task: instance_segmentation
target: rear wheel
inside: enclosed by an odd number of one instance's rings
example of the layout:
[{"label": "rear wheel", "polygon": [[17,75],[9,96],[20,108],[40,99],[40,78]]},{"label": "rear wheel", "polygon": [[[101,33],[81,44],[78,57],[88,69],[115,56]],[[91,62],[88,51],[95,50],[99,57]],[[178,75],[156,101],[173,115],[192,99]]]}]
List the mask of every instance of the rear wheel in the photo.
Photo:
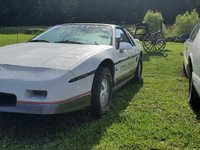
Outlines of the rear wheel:
[{"label": "rear wheel", "polygon": [[190,73],[189,82],[189,94],[188,101],[190,106],[196,110],[199,110],[200,108],[200,99],[198,94],[196,90],[192,81],[192,72]]},{"label": "rear wheel", "polygon": [[92,87],[92,91],[91,106],[91,113],[96,116],[100,116],[108,110],[110,106],[112,93],[112,76],[110,71],[107,67],[103,68],[102,67],[98,69],[95,75]]},{"label": "rear wheel", "polygon": [[183,71],[184,75],[188,78],[187,75],[184,63],[183,61]]},{"label": "rear wheel", "polygon": [[142,71],[143,67],[142,63],[142,59],[140,56],[138,63],[137,70],[135,74],[135,80],[138,81],[142,78]]}]

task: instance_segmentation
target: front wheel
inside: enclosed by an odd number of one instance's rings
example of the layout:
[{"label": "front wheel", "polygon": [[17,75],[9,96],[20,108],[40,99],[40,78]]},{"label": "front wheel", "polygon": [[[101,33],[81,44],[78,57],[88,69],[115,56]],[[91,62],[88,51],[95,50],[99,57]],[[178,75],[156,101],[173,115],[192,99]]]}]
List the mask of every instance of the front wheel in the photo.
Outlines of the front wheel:
[{"label": "front wheel", "polygon": [[111,101],[112,91],[112,76],[110,70],[106,67],[102,67],[98,69],[95,75],[92,87],[91,107],[91,113],[96,116],[100,116],[109,109]]}]

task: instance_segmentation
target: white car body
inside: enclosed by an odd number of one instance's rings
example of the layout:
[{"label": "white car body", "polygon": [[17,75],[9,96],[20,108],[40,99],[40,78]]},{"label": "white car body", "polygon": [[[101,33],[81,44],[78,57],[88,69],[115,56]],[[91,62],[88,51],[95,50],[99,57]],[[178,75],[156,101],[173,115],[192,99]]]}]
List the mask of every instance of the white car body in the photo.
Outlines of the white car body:
[{"label": "white car body", "polygon": [[[116,50],[116,38],[112,39],[112,45],[83,45],[77,44],[55,43],[29,42],[25,43],[11,45],[0,47],[0,93],[7,94],[6,98],[8,102],[10,97],[16,97],[16,102],[11,102],[5,105],[0,103],[0,111],[5,112],[30,113],[33,114],[54,114],[68,112],[89,107],[91,104],[91,91],[95,73],[98,67],[103,63],[110,63],[114,69],[112,70],[113,75],[114,85],[113,90],[117,89],[134,77],[134,73],[136,70],[138,65],[139,57],[142,57],[142,49],[139,43],[124,29],[122,30],[132,39],[135,44],[134,46],[128,46],[125,44],[123,48],[123,43],[120,44],[121,49]],[[113,33],[113,37],[115,37],[116,28],[122,28],[115,25],[104,25],[112,27]],[[87,25],[93,25],[92,23]]]},{"label": "white car body", "polygon": [[200,21],[194,28],[192,32],[190,34],[187,40],[185,41],[184,46],[185,47],[184,54],[184,69],[188,78],[191,78],[191,82],[199,96],[200,96],[200,41],[200,31],[199,33],[200,27]]}]

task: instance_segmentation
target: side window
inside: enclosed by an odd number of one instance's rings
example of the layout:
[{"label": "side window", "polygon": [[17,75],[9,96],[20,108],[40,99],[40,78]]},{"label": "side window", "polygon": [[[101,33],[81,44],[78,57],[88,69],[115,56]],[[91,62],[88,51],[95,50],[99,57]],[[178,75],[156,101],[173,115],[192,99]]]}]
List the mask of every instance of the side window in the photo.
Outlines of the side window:
[{"label": "side window", "polygon": [[128,31],[130,30],[126,30],[128,36],[132,44],[132,46],[136,46],[136,45],[131,36],[132,36],[130,32]]},{"label": "side window", "polygon": [[189,39],[193,41],[196,37],[198,32],[199,32],[200,28],[200,21],[194,28],[190,34],[190,35]]},{"label": "side window", "polygon": [[[118,28],[116,30],[116,39],[118,39],[121,41],[119,42],[126,42],[131,44],[132,45],[129,39],[122,29]],[[118,40],[116,40],[116,41],[117,41]]]}]

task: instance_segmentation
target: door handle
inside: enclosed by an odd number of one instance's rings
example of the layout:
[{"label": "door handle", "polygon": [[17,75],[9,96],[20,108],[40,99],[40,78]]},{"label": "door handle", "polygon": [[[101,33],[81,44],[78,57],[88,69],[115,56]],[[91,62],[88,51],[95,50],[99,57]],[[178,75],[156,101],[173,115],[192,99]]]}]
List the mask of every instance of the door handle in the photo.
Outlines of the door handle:
[{"label": "door handle", "polygon": [[122,53],[124,52],[124,49],[122,49],[118,50]]}]

